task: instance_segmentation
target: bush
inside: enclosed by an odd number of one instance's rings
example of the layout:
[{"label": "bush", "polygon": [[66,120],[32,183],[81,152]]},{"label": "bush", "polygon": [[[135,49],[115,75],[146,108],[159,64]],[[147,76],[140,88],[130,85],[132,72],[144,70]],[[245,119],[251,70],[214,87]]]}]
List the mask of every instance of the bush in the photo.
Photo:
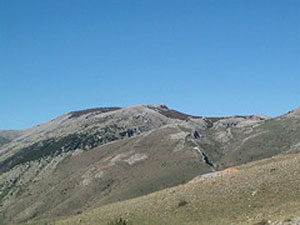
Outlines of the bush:
[{"label": "bush", "polygon": [[184,206],[188,204],[188,202],[184,200],[181,200],[180,202],[179,200],[178,207]]},{"label": "bush", "polygon": [[113,222],[110,222],[106,225],[127,225],[127,224],[126,220],[125,220],[121,218]]}]

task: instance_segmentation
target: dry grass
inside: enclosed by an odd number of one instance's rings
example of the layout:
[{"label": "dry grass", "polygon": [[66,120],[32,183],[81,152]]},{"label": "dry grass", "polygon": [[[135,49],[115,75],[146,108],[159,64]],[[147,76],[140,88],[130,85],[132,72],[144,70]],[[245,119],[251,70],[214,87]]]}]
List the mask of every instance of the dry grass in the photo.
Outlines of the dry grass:
[{"label": "dry grass", "polygon": [[[236,224],[261,224],[262,222],[269,221],[273,224],[277,221],[291,220],[293,218],[300,215],[300,172],[300,155],[289,155],[287,156],[281,156],[244,165],[235,169],[225,170],[221,176],[216,176],[210,179],[200,179],[194,182],[167,189],[141,197],[105,206],[80,215],[51,221],[39,221],[32,223],[37,225],[46,224],[55,224],[59,225],[76,224],[101,224],[106,225],[109,221],[113,221],[119,218],[124,218],[132,225],[145,225],[176,224],[180,225],[185,224],[191,225]],[[185,202],[189,204],[180,204],[180,202]]]}]

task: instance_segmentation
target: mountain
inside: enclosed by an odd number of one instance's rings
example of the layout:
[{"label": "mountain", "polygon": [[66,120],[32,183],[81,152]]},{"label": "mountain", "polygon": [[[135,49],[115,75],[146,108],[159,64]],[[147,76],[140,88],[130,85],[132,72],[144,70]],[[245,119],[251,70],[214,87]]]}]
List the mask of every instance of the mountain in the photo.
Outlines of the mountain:
[{"label": "mountain", "polygon": [[126,108],[115,107],[91,109],[71,112],[46,123],[23,131],[21,134],[0,147],[0,223],[15,223],[33,219],[72,215],[77,214],[112,203],[137,197],[187,182],[200,175],[221,170],[249,162],[287,153],[298,153],[300,149],[300,110],[298,109],[273,119],[261,115],[224,117],[220,118],[195,116],[191,116],[171,109],[164,105],[151,106],[143,105]]}]

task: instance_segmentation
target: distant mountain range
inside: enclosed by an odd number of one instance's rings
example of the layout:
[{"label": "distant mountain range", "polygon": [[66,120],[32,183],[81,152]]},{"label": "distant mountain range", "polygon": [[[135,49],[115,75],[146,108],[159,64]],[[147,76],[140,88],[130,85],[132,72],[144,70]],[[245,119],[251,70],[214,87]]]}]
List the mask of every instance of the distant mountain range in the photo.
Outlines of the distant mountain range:
[{"label": "distant mountain range", "polygon": [[170,109],[165,105],[142,105],[125,108],[112,107],[108,108],[98,108],[71,112],[46,123],[21,131],[0,131],[0,224],[12,224],[36,219],[75,215],[116,202],[122,201],[186,183],[201,175],[220,171],[255,161],[273,157],[289,157],[282,155],[291,154],[296,154],[300,152],[300,108],[276,118],[269,118],[261,115],[224,117],[220,118],[212,117],[192,116]]}]

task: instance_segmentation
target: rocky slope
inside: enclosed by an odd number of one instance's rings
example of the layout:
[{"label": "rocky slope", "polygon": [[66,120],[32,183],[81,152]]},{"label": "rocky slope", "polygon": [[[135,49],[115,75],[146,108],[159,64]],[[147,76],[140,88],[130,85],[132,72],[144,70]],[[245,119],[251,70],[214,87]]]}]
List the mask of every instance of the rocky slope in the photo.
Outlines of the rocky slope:
[{"label": "rocky slope", "polygon": [[201,174],[220,170],[233,166],[256,160],[287,153],[297,153],[300,149],[300,123],[299,109],[272,120],[263,116],[237,116],[222,118],[210,118],[191,116],[169,109],[164,104],[154,106],[138,106],[126,108],[101,108],[72,112],[64,115],[47,123],[23,131],[21,135],[0,147],[0,223],[8,223],[19,222],[34,218],[70,215],[78,213],[110,203],[143,195],[188,181]]}]

